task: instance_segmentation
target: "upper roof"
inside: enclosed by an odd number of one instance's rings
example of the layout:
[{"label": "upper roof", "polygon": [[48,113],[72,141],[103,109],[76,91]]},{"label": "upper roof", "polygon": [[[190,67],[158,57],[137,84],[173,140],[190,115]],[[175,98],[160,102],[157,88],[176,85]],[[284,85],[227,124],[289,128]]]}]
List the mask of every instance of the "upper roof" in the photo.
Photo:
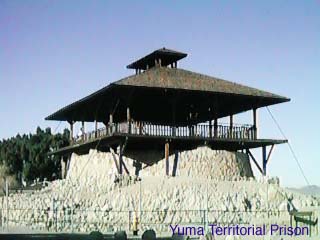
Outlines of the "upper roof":
[{"label": "upper roof", "polygon": [[140,87],[160,88],[175,89],[211,92],[218,93],[242,95],[277,99],[279,102],[288,101],[289,99],[285,97],[265,91],[243,85],[237,83],[206,75],[182,69],[174,68],[159,67],[155,67],[140,74],[130,76],[120,80],[111,84]]},{"label": "upper roof", "polygon": [[140,69],[145,70],[154,66],[155,66],[155,61],[161,60],[161,65],[163,66],[167,66],[173,63],[178,61],[183,58],[187,56],[187,54],[182,52],[179,52],[174,50],[163,48],[156,50],[151,53],[132,63],[127,66],[127,68],[132,69]]}]

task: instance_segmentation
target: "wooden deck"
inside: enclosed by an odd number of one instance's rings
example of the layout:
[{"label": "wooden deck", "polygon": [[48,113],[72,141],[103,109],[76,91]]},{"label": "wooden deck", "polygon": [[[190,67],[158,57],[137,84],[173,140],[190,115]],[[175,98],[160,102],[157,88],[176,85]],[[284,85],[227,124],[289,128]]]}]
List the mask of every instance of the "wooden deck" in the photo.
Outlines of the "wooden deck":
[{"label": "wooden deck", "polygon": [[127,142],[127,149],[141,150],[156,149],[163,149],[164,144],[169,141],[171,149],[182,150],[187,150],[195,148],[199,146],[206,145],[217,150],[228,150],[233,151],[260,147],[284,143],[288,140],[260,139],[256,139],[256,130],[250,125],[235,125],[231,127],[227,125],[221,125],[211,126],[208,124],[195,125],[190,127],[182,126],[177,127],[151,124],[143,122],[126,123],[115,123],[106,127],[84,134],[80,137],[74,138],[70,146],[53,151],[49,154],[55,154],[64,155],[74,152],[81,154],[87,153],[91,149],[106,150],[111,147],[115,147],[122,143]]},{"label": "wooden deck", "polygon": [[130,123],[125,122],[121,123],[114,123],[106,127],[98,129],[94,131],[88,133],[84,133],[81,137],[73,138],[73,143],[85,143],[92,140],[103,137],[113,136],[119,134],[127,134],[137,136],[147,136],[159,137],[189,139],[204,138],[213,139],[211,138],[222,139],[235,139],[242,140],[240,139],[253,140],[256,138],[256,131],[252,125],[236,125],[231,127],[228,125],[217,125],[215,126],[207,124],[201,124],[190,126],[176,126],[158,125],[145,122],[132,122]]}]

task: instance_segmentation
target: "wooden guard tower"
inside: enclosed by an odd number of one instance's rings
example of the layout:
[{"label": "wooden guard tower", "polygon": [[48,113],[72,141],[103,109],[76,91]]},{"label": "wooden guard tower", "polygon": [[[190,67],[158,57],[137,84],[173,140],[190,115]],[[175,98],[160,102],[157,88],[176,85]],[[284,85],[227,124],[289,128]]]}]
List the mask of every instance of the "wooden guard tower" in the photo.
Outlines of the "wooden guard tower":
[{"label": "wooden guard tower", "polygon": [[[178,152],[204,145],[217,150],[246,151],[263,175],[265,175],[268,161],[272,152],[274,145],[287,142],[287,140],[265,139],[258,137],[257,109],[262,107],[289,101],[288,98],[228,81],[178,68],[177,62],[188,55],[184,53],[162,48],[128,65],[127,68],[135,70],[135,74],[112,83],[88,96],[69,105],[48,116],[45,120],[54,120],[67,121],[70,125],[70,146],[59,149],[50,153],[67,157],[73,152],[80,154],[87,153],[92,147],[105,152],[111,149],[119,149],[119,162],[116,163],[119,173],[123,174],[123,168],[127,172],[122,156],[137,152],[146,152],[150,150],[160,151],[166,159],[166,174],[169,174],[169,154],[175,154],[174,170],[177,165]],[[252,124],[241,125],[234,123],[233,118],[234,114],[252,110]],[[249,150],[253,148],[262,148],[262,166],[260,166]],[[83,133],[80,138],[74,137],[74,126],[75,122],[81,122]],[[85,132],[85,122],[94,122],[95,130],[91,132]],[[219,118],[229,117],[231,121],[227,124],[219,124]],[[137,160],[135,165],[141,166],[140,162],[145,160]],[[266,152],[269,145],[269,153]]]}]

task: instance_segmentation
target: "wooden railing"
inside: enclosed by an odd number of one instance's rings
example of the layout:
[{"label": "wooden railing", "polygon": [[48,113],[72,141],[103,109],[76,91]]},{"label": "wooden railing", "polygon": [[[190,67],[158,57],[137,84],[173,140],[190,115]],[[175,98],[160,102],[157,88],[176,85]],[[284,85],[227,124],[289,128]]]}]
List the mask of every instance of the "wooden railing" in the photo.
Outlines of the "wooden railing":
[{"label": "wooden railing", "polygon": [[167,137],[190,138],[208,138],[237,139],[255,139],[255,128],[251,125],[234,125],[232,128],[228,125],[223,125],[219,124],[215,129],[213,125],[205,124],[201,124],[190,126],[172,126],[155,124],[144,122],[132,122],[130,123],[124,122],[122,123],[114,123],[103,128],[101,128],[96,131],[89,132],[75,138],[73,142],[76,143],[81,143],[90,141],[99,138],[107,136],[111,136],[115,134],[123,134],[145,136]]}]

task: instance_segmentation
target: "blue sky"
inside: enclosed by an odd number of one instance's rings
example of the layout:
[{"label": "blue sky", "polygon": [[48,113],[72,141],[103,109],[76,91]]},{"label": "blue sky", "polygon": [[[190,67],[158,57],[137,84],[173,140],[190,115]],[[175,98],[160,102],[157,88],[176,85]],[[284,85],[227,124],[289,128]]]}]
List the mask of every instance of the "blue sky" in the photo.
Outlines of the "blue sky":
[{"label": "blue sky", "polygon": [[[34,132],[37,126],[57,128],[58,122],[43,121],[45,117],[57,109],[133,72],[124,67],[132,61],[157,48],[165,47],[179,50],[189,53],[188,57],[180,62],[180,67],[237,82],[290,97],[291,102],[270,107],[292,145],[311,184],[320,184],[320,154],[318,150],[320,130],[320,114],[318,97],[320,90],[320,1],[116,1],[12,1],[0,0],[0,81],[1,85],[0,106],[0,138],[7,138],[20,133]],[[270,175],[279,176],[285,186],[298,186],[305,185],[303,178],[286,145],[275,147],[268,170]],[[282,138],[266,109],[259,109],[260,137]],[[251,111],[235,117],[235,122],[251,122]],[[67,125],[61,124],[59,132]]]}]

